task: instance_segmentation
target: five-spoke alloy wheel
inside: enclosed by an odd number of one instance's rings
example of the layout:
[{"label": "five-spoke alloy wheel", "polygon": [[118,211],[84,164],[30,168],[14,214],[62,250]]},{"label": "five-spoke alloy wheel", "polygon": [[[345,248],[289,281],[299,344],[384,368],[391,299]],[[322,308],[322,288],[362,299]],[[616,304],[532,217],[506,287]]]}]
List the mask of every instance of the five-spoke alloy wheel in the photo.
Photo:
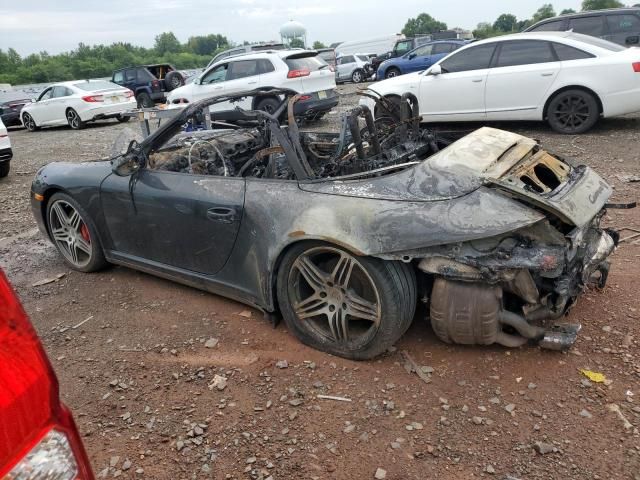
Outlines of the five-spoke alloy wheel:
[{"label": "five-spoke alloy wheel", "polygon": [[406,331],[413,317],[415,306],[415,278],[413,270],[403,263],[356,256],[332,245],[306,243],[295,246],[285,255],[278,277],[278,297],[283,316],[290,330],[305,343],[318,349],[337,355],[354,359],[365,359],[374,357],[387,349]]},{"label": "five-spoke alloy wheel", "polygon": [[22,117],[23,119],[23,123],[25,127],[28,131],[32,132],[38,129],[38,128],[33,118],[30,114],[25,112]]},{"label": "five-spoke alloy wheel", "polygon": [[97,270],[106,264],[95,230],[89,221],[88,216],[70,196],[62,193],[57,193],[52,196],[47,208],[47,221],[51,239],[67,263],[76,270],[87,272]]}]

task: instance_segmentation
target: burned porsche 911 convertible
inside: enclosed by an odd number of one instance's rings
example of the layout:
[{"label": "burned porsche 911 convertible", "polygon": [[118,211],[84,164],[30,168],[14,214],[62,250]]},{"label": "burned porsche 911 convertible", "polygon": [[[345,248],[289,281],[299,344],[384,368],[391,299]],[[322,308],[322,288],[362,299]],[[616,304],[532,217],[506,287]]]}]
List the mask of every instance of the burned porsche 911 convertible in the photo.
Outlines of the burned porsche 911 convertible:
[{"label": "burned porsche 911 convertible", "polygon": [[[578,330],[559,321],[589,284],[605,285],[609,266],[607,258],[615,248],[618,235],[599,226],[612,190],[593,170],[544,151],[534,140],[493,128],[481,128],[461,138],[420,127],[416,98],[407,94],[399,107],[376,98],[389,113],[374,121],[368,108],[361,106],[344,116],[340,133],[300,132],[293,115],[294,91],[257,90],[193,103],[142,142],[131,142],[126,153],[110,160],[82,163],[51,163],[38,172],[32,186],[32,208],[42,232],[50,238],[70,267],[89,273],[113,262],[233,298],[259,308],[270,318],[283,317],[289,329],[304,343],[342,357],[365,359],[378,355],[399,339],[412,322],[418,301],[427,303],[434,332],[446,343],[518,346],[529,342],[553,349],[569,348]],[[279,97],[281,106],[271,113],[240,110],[217,112],[213,123],[203,115],[212,104],[249,96]],[[185,132],[183,125],[211,124],[208,130]]]}]

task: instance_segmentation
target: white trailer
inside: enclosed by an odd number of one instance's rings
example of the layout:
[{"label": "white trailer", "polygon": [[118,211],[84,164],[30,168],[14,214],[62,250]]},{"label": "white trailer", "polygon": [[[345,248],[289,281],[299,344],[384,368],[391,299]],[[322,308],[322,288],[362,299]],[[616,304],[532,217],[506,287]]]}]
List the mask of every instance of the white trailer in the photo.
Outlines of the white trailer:
[{"label": "white trailer", "polygon": [[381,55],[392,50],[397,40],[404,38],[404,35],[399,34],[389,35],[353,41],[343,42],[335,48],[336,57],[342,55],[349,55],[359,53]]}]

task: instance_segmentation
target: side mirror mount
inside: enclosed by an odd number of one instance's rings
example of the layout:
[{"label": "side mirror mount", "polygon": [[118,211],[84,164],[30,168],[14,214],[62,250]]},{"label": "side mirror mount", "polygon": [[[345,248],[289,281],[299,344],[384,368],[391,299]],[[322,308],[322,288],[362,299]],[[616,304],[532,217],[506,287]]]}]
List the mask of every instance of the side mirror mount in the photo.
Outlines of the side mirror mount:
[{"label": "side mirror mount", "polygon": [[112,172],[117,175],[123,177],[130,176],[137,172],[141,167],[143,163],[141,159],[141,150],[137,141],[133,140],[130,142],[126,153],[113,159],[111,162],[112,168]]},{"label": "side mirror mount", "polygon": [[410,60],[416,57],[418,55],[415,53],[411,53],[409,56],[409,58]]},{"label": "side mirror mount", "polygon": [[442,72],[442,68],[439,64],[435,64],[437,65],[434,65],[429,69],[427,74],[429,75],[433,75],[435,76],[440,75],[444,72]]},{"label": "side mirror mount", "polygon": [[203,77],[199,76],[194,79],[193,83],[197,85],[201,85],[202,78]]},{"label": "side mirror mount", "polygon": [[37,99],[35,98],[31,98],[31,103],[36,103],[37,101]]}]

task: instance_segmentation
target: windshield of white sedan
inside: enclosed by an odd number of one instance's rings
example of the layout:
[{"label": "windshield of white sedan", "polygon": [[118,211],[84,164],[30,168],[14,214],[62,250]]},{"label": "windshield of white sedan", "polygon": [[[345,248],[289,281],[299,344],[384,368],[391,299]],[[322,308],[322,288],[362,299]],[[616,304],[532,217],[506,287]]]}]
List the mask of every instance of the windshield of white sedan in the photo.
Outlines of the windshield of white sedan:
[{"label": "windshield of white sedan", "polygon": [[73,86],[85,91],[93,91],[110,89],[117,88],[123,88],[118,85],[107,81],[89,81],[87,82],[77,83]]}]

